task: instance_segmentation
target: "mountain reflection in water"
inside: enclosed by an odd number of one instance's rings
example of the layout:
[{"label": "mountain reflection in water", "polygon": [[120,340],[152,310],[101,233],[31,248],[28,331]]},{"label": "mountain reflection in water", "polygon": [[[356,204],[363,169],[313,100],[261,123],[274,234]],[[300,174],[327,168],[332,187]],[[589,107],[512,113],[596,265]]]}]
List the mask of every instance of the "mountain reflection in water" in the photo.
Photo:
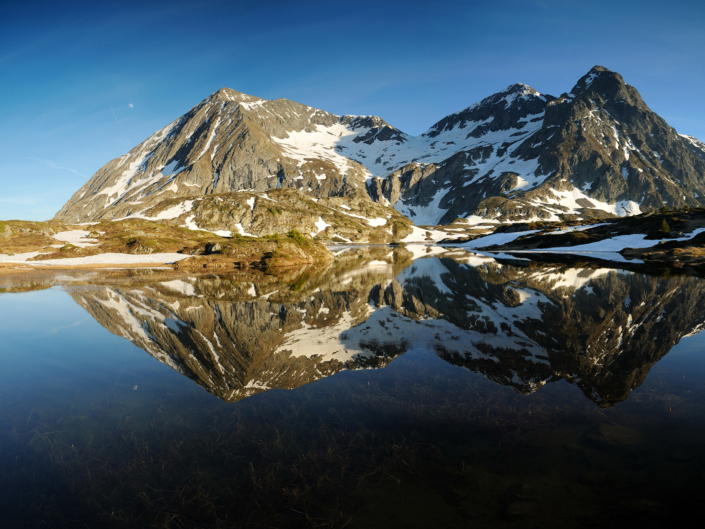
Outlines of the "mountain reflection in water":
[{"label": "mountain reflection in water", "polygon": [[451,364],[468,369],[527,395],[548,383],[565,380],[579,387],[588,398],[605,408],[623,400],[644,381],[651,367],[684,337],[698,332],[705,319],[705,282],[689,277],[651,277],[614,269],[563,269],[522,261],[497,261],[487,256],[456,250],[413,260],[409,250],[349,250],[325,273],[292,283],[244,283],[222,277],[176,279],[133,286],[66,287],[73,298],[106,329],[125,338],[225,401],[233,402],[270,389],[292,389],[345,370],[384,368],[396,357],[414,349],[427,349]]}]

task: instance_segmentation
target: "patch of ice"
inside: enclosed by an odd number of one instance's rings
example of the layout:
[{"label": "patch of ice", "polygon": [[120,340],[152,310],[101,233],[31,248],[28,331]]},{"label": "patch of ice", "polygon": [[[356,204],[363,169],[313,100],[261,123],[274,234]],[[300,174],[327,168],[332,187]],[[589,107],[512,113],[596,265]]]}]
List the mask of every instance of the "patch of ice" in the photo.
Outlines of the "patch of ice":
[{"label": "patch of ice", "polygon": [[483,248],[495,245],[500,245],[509,243],[522,236],[538,232],[540,230],[530,230],[528,231],[510,233],[503,233],[493,234],[477,238],[466,243],[461,243],[460,247],[471,249]]},{"label": "patch of ice", "polygon": [[419,243],[436,242],[444,239],[447,235],[444,231],[420,228],[412,224],[412,233],[403,239],[402,242],[409,243]]}]

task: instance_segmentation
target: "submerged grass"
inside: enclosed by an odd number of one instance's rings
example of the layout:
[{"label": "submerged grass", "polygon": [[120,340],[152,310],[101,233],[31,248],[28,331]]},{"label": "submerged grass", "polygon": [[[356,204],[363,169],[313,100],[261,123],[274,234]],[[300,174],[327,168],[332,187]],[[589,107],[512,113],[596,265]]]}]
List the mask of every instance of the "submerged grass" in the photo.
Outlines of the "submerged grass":
[{"label": "submerged grass", "polygon": [[78,416],[58,418],[32,410],[25,419],[15,418],[3,445],[2,468],[4,476],[0,493],[4,512],[15,509],[15,523],[26,524],[39,517],[59,528],[80,522],[119,527],[335,527],[355,525],[352,515],[370,487],[424,481],[423,468],[430,461],[443,460],[437,441],[481,430],[505,444],[506,431],[524,432],[530,423],[503,399],[491,404],[471,387],[475,404],[469,407],[466,394],[448,395],[439,402],[439,392],[445,380],[436,379],[432,385],[412,383],[409,392],[397,384],[392,388],[372,384],[326,395],[322,402],[314,391],[301,392],[301,398],[290,399],[287,392],[240,406],[208,405],[197,401],[177,415],[164,411],[171,406],[165,401],[155,401],[149,409],[136,413],[119,406],[96,406]]},{"label": "submerged grass", "polygon": [[[635,473],[635,454],[585,445],[585,436],[601,425],[625,420],[622,409],[600,410],[575,391],[572,398],[554,388],[545,388],[541,395],[528,397],[469,374],[451,378],[447,372],[401,376],[392,363],[383,374],[344,373],[292,392],[274,390],[230,406],[204,394],[158,395],[135,406],[115,398],[110,387],[101,401],[76,407],[62,417],[47,409],[13,407],[15,414],[3,414],[0,426],[0,509],[10,527],[152,527],[156,528],[307,527],[454,527],[503,525],[521,527],[525,520],[506,514],[515,500],[517,486],[542,488],[536,503],[558,497],[566,506],[551,506],[554,518],[538,517],[543,527],[565,524],[569,517],[598,515],[615,502],[629,502],[646,496],[643,488],[622,488],[619,497],[600,495],[599,508],[584,501],[592,494],[604,494],[598,487],[580,497],[566,493],[579,474],[605,466]],[[679,418],[656,396],[645,392],[641,400],[659,420],[674,429]],[[637,510],[640,517],[654,516],[653,508]],[[632,425],[639,424],[639,414],[631,414]],[[649,457],[647,449],[639,449],[639,458]]]}]

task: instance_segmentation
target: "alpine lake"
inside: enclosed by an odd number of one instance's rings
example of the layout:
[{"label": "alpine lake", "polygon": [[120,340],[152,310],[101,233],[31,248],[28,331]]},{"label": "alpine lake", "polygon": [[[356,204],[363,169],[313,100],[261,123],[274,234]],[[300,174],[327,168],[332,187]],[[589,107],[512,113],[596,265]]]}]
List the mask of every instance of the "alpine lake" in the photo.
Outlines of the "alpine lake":
[{"label": "alpine lake", "polygon": [[672,274],[646,275],[611,264],[538,262],[435,246],[381,247],[335,248],[336,260],[326,267],[277,275],[234,273],[193,275],[162,269],[20,272],[0,276],[0,526],[4,528],[320,528],[605,527],[688,527],[705,514],[705,332],[705,279]]}]

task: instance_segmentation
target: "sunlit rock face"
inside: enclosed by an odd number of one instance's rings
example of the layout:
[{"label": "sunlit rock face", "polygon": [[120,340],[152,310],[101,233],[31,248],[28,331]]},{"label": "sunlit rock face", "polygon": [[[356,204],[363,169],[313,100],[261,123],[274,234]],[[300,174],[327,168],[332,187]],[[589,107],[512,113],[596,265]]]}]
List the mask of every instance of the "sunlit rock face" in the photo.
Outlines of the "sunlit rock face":
[{"label": "sunlit rock face", "polygon": [[374,254],[357,249],[352,259],[339,258],[324,274],[306,281],[260,284],[238,282],[224,278],[185,278],[127,287],[107,286],[70,290],[72,297],[110,332],[122,336],[224,400],[235,401],[269,389],[292,389],[346,369],[381,368],[410,349],[429,351],[452,364],[471,370],[527,395],[548,383],[564,379],[578,386],[588,398],[605,407],[626,399],[644,380],[650,368],[684,336],[698,332],[705,319],[703,282],[689,277],[657,278],[611,269],[560,269],[515,261],[500,263],[488,257],[457,250],[414,260],[408,250],[375,249]]},{"label": "sunlit rock face", "polygon": [[[152,206],[165,199],[242,191],[262,192],[283,187],[299,189],[314,197],[367,195],[364,184],[368,171],[360,164],[349,158],[337,154],[329,137],[351,142],[375,129],[375,123],[360,123],[285,99],[270,101],[224,88],[212,94],[185,114],[151,136],[124,155],[107,163],[62,208],[57,217],[74,221],[127,216]],[[387,125],[376,124],[396,131]]]}]

